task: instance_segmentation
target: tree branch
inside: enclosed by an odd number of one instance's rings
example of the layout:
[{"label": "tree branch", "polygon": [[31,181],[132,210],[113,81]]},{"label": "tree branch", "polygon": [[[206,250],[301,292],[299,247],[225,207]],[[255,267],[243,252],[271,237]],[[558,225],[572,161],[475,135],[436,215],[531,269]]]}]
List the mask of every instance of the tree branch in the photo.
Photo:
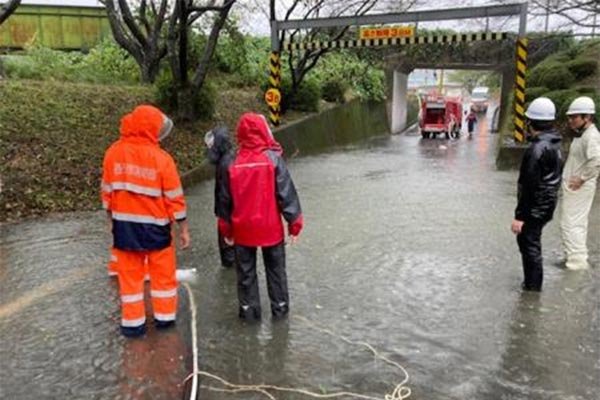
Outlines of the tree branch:
[{"label": "tree branch", "polygon": [[[585,21],[593,19],[593,14],[597,14],[600,13],[600,2],[597,0],[564,0],[554,5],[538,0],[531,0],[533,5],[542,11],[531,11],[529,15],[538,16],[545,16],[549,14],[553,14],[564,18],[577,25],[577,26],[591,28],[596,27],[600,27],[600,22],[595,23],[586,23]],[[578,18],[572,15],[571,12],[581,12],[592,13],[592,15],[588,15]]]},{"label": "tree branch", "polygon": [[21,0],[11,0],[5,4],[0,7],[0,25],[11,15],[12,15],[21,2]]},{"label": "tree branch", "polygon": [[[160,8],[156,17],[154,28],[154,32],[158,35],[162,29],[162,27],[165,21],[166,12],[168,7],[168,0],[162,0],[160,6]],[[154,11],[156,15],[156,8],[154,4],[154,1],[152,1],[152,6],[154,10]]]},{"label": "tree branch", "polygon": [[140,6],[139,15],[140,13],[140,20],[146,31],[146,36],[150,35],[151,31],[151,28],[146,15],[147,11],[147,4],[146,0],[142,0]]},{"label": "tree branch", "polygon": [[197,6],[189,8],[190,13],[190,17],[188,21],[188,26],[190,26],[198,19],[207,12],[211,11],[216,12],[220,12],[226,8],[231,7],[236,0],[228,0],[221,6],[213,6],[215,5],[200,7]]},{"label": "tree branch", "polygon": [[139,43],[142,47],[146,45],[146,39],[143,34],[139,28],[136,24],[128,4],[126,0],[118,0],[119,7],[120,11],[120,15],[123,21],[126,25],[133,36]]},{"label": "tree branch", "polygon": [[180,15],[181,0],[176,0],[174,9],[169,19],[169,23],[167,39],[168,57],[169,62],[174,83],[175,82],[181,82],[182,77],[180,73],[178,58],[178,50],[177,46],[178,32],[177,25]]},{"label": "tree branch", "polygon": [[140,64],[143,60],[143,56],[142,49],[139,43],[136,43],[134,39],[129,36],[127,32],[123,29],[122,22],[116,9],[115,6],[114,0],[105,0],[104,2],[107,12],[107,14],[113,35],[118,44],[130,53],[136,60]]},{"label": "tree branch", "polygon": [[224,25],[230,11],[236,0],[227,0],[222,7],[216,20],[213,25],[201,60],[195,73],[192,83],[192,89],[196,94],[203,84],[209,67],[210,61],[212,57],[221,31]]}]

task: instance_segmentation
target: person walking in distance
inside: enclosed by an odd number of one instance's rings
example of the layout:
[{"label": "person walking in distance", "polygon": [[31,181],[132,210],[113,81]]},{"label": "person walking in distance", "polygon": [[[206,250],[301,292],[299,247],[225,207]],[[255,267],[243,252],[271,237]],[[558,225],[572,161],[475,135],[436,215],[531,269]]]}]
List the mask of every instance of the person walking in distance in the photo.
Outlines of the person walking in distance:
[{"label": "person walking in distance", "polygon": [[469,137],[471,137],[473,133],[475,125],[477,121],[477,117],[474,111],[471,109],[466,118],[467,125],[468,129],[468,133]]}]

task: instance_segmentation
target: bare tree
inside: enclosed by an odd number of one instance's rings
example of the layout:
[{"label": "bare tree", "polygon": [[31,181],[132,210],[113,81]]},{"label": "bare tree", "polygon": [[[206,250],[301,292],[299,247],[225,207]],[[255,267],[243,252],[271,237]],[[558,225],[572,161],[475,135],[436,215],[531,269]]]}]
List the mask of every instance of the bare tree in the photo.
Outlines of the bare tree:
[{"label": "bare tree", "polygon": [[[6,20],[7,20],[10,15],[12,15],[21,2],[21,0],[11,0],[4,4],[0,6],[0,26]],[[2,60],[0,57],[0,77],[4,77],[4,69],[2,64]]]},{"label": "bare tree", "polygon": [[[195,120],[195,100],[204,83],[213,54],[221,31],[236,0],[225,0],[221,3],[216,0],[210,0],[201,5],[191,0],[176,0],[175,7],[169,21],[168,34],[168,55],[177,95],[177,106],[180,118],[188,120]],[[190,76],[189,48],[188,44],[191,25],[210,12],[214,13],[209,34],[200,59],[192,76]]]},{"label": "bare tree", "polygon": [[166,42],[161,34],[167,18],[167,12],[169,7],[168,0],[160,0],[160,2],[153,0],[141,0],[138,7],[133,10],[127,0],[100,0],[105,6],[113,35],[118,44],[128,52],[136,61],[140,67],[142,82],[154,83],[159,71],[160,61],[167,55],[167,49]]},{"label": "bare tree", "polygon": [[13,13],[20,4],[22,0],[10,0],[5,4],[1,6],[0,7],[0,25]]},{"label": "bare tree", "polygon": [[600,12],[600,1],[596,0],[530,0],[532,7],[530,14],[536,16],[546,16],[547,18],[551,15],[557,15],[567,20],[570,26],[574,25],[581,28],[589,28],[593,31],[600,29],[600,18],[597,17]]},{"label": "bare tree", "polygon": [[[325,17],[358,16],[367,14],[378,6],[380,10],[382,6],[390,7],[385,1],[379,0],[293,0],[287,7],[283,20],[287,21],[298,16],[302,19]],[[289,68],[291,72],[292,85],[291,92],[285,95],[292,97],[296,94],[300,86],[310,71],[314,68],[321,57],[332,50],[330,49],[315,49],[313,50],[302,50],[290,51],[287,59]],[[281,44],[287,39],[291,41],[297,40],[310,41],[326,38],[333,41],[338,40],[346,34],[349,27],[342,27],[326,29],[294,30],[288,32],[284,31],[280,32],[279,39]],[[393,2],[393,8],[396,12],[400,10],[406,11],[414,5],[417,0],[410,0],[404,1],[400,0]],[[270,0],[270,19],[276,19],[276,7],[275,0]]]},{"label": "bare tree", "polygon": [[[159,72],[161,61],[166,57],[172,72],[176,106],[179,117],[188,120],[193,120],[196,116],[194,104],[198,94],[204,83],[213,54],[221,31],[236,0],[140,0],[135,2],[131,0],[101,0],[105,5],[115,40],[137,61],[141,69],[143,82],[154,82]],[[198,60],[190,60],[190,38],[191,32],[200,20],[208,17],[210,27],[205,46]],[[190,71],[193,65],[194,70]]]}]

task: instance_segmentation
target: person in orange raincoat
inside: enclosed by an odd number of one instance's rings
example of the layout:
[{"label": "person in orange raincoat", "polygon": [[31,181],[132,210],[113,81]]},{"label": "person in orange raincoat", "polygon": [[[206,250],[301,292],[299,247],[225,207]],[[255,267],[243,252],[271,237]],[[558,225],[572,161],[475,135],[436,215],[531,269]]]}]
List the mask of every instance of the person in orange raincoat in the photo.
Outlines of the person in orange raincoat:
[{"label": "person in orange raincoat", "polygon": [[144,284],[145,262],[149,272],[154,321],[157,328],[167,328],[175,323],[177,303],[177,290],[175,248],[172,242],[172,224],[176,221],[179,226],[180,247],[187,248],[190,242],[189,230],[186,218],[186,205],[178,172],[174,161],[168,153],[160,148],[159,142],[169,134],[173,126],[173,122],[156,107],[141,104],[121,120],[121,138],[111,145],[104,156],[101,194],[103,206],[107,210],[113,238],[113,252],[115,256],[121,300],[121,333],[131,337],[145,334],[146,322],[144,299]]}]

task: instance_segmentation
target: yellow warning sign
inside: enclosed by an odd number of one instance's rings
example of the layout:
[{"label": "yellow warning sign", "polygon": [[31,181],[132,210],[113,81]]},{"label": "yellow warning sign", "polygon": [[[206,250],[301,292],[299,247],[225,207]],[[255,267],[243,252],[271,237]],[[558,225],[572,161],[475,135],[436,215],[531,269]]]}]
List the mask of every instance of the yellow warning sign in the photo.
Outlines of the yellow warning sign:
[{"label": "yellow warning sign", "polygon": [[266,91],[265,96],[265,100],[268,105],[272,107],[275,107],[280,104],[281,98],[281,94],[279,90],[275,88],[271,88]]},{"label": "yellow warning sign", "polygon": [[360,28],[360,39],[374,39],[397,38],[410,37],[414,36],[414,26],[390,26],[389,27],[373,28]]}]

